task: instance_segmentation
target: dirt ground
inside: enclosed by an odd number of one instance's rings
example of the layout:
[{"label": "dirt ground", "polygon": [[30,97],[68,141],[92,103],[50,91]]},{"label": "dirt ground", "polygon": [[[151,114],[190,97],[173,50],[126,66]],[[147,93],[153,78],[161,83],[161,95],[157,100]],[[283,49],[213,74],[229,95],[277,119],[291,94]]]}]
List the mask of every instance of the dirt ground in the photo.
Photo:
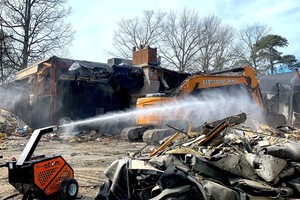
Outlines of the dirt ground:
[{"label": "dirt ground", "polygon": [[[146,144],[139,142],[129,142],[122,140],[117,137],[101,137],[94,141],[78,142],[71,143],[64,140],[54,140],[42,139],[38,145],[34,154],[35,155],[44,155],[49,156],[58,155],[62,155],[67,162],[74,168],[75,179],[79,182],[79,193],[80,199],[87,200],[95,199],[99,187],[105,179],[103,172],[114,160],[125,157],[130,153],[133,153],[142,148]],[[0,163],[6,162],[13,156],[18,159],[19,156],[23,150],[29,138],[12,136],[5,139],[0,145],[0,156],[4,156],[0,159]],[[8,175],[7,168],[5,167],[0,168],[0,200],[7,199],[21,199],[22,197],[8,182]],[[13,197],[9,196],[13,195]]]}]

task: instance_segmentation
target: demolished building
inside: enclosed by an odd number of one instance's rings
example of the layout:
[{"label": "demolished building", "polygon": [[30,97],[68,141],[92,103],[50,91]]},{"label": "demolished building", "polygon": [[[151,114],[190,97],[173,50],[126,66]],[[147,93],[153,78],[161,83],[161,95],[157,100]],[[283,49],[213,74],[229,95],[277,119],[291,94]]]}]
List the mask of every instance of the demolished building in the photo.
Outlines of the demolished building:
[{"label": "demolished building", "polygon": [[[296,126],[300,128],[300,80],[299,75],[297,69],[296,71],[277,74],[266,75],[258,76],[257,78],[259,82],[266,109],[270,112],[270,116],[275,114],[278,116],[278,120],[283,124],[287,124]],[[274,125],[271,120],[269,121],[270,125]]]},{"label": "demolished building", "polygon": [[107,63],[102,63],[61,58],[54,56],[41,61],[16,73],[15,81],[1,86],[1,92],[6,100],[1,103],[0,107],[9,111],[17,115],[27,124],[33,128],[37,128],[57,124],[63,119],[70,120],[77,120],[84,119],[111,112],[128,109],[135,106],[136,99],[149,93],[155,93],[167,88],[170,89],[177,87],[188,74],[182,74],[162,68],[157,61],[157,53],[156,48],[144,47],[140,47],[140,50],[133,49],[133,60],[118,59],[118,58],[109,59]]},{"label": "demolished building", "polygon": [[[59,119],[68,118],[75,120],[86,118],[112,111],[124,108],[129,105],[124,105],[117,103],[130,98],[123,90],[122,86],[117,90],[111,81],[118,81],[113,78],[118,75],[120,70],[115,69],[107,64],[58,58],[54,56],[41,62],[20,71],[16,74],[16,80],[26,91],[23,97],[14,107],[14,112],[21,116],[26,123],[35,128],[59,123]],[[143,76],[138,77],[138,73],[132,73],[128,75],[128,71],[135,70],[134,67],[124,67],[129,79],[136,75],[136,81],[131,84],[131,88],[139,88],[143,86]]]}]

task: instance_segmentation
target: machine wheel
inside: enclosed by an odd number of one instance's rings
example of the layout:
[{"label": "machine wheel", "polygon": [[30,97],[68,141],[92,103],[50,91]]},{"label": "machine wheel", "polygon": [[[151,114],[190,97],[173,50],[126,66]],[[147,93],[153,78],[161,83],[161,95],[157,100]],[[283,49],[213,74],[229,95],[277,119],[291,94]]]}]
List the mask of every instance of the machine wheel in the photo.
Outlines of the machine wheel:
[{"label": "machine wheel", "polygon": [[75,199],[78,193],[78,182],[74,179],[69,178],[62,181],[60,185],[60,199],[63,200],[71,200]]}]

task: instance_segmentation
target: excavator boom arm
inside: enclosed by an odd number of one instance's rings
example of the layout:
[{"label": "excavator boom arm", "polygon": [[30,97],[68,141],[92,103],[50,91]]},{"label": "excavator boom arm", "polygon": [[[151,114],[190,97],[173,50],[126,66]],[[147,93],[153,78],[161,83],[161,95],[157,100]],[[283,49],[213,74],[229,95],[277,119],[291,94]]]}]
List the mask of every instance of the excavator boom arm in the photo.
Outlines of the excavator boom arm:
[{"label": "excavator boom arm", "polygon": [[[257,79],[255,77],[254,70],[250,67],[246,66],[243,68],[234,69],[216,73],[208,74],[195,75],[188,78],[183,82],[176,92],[175,96],[183,97],[191,94],[195,91],[208,88],[213,88],[233,85],[244,84],[246,88],[251,95],[253,99],[261,109],[263,109],[263,105],[261,93]],[[236,73],[240,72],[239,74],[229,75],[224,74],[230,72]]]}]

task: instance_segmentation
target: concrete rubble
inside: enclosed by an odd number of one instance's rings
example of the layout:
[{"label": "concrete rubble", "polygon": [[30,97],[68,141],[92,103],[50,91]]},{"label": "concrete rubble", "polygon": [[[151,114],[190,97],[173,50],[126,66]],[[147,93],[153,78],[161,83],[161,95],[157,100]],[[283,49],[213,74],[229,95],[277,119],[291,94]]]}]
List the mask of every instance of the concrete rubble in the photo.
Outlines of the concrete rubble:
[{"label": "concrete rubble", "polygon": [[186,132],[174,128],[174,135],[165,139],[161,146],[156,146],[152,149],[148,146],[128,157],[116,160],[104,171],[107,181],[100,187],[96,200],[105,199],[150,199],[154,200],[165,199],[230,199],[234,200],[255,199],[300,199],[300,142],[300,129],[290,126],[270,127],[264,124],[256,124],[255,130],[245,126],[246,114],[242,113],[224,119],[205,124],[196,128],[190,126]]},{"label": "concrete rubble", "polygon": [[[94,130],[83,131],[79,131],[75,128],[72,130],[65,130],[62,128],[55,132],[46,134],[42,137],[41,141],[52,141],[56,140],[61,141],[72,143],[80,143],[92,141],[103,141],[110,140],[116,136],[112,135],[107,132],[102,132]],[[6,146],[1,144],[4,140],[8,139],[12,140],[17,137],[25,137],[24,140],[25,141],[30,137],[33,131],[32,129],[10,112],[0,109],[0,150],[6,148]]]},{"label": "concrete rubble", "polygon": [[13,114],[7,111],[0,108],[0,142],[9,136],[24,136],[29,135],[32,131],[30,127],[29,127],[21,120],[19,118]]},{"label": "concrete rubble", "polygon": [[107,133],[101,132],[95,130],[85,131],[75,131],[77,130],[68,131],[60,130],[59,128],[59,131],[47,134],[41,139],[47,141],[55,140],[67,142],[72,143],[81,143],[93,141],[104,141],[108,140],[108,141],[114,138],[116,138],[116,136]]},{"label": "concrete rubble", "polygon": [[[30,134],[33,131],[17,117],[11,113],[7,111],[0,108],[0,150],[5,150],[7,147],[6,143],[4,141],[9,138],[19,137],[23,137]],[[3,155],[0,155],[0,159],[1,157]]]}]

